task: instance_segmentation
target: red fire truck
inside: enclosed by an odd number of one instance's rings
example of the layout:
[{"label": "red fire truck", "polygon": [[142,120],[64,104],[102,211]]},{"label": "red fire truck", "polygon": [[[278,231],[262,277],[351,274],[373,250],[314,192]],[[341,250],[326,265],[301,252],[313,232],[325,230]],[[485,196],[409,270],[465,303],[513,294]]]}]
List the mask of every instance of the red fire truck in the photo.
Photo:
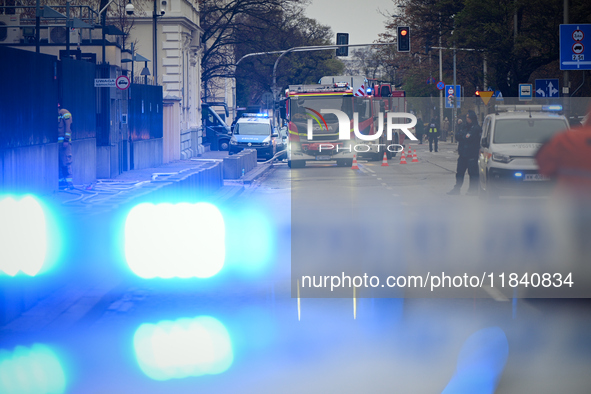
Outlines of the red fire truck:
[{"label": "red fire truck", "polygon": [[[395,97],[378,98],[371,96],[355,96],[348,83],[335,83],[333,84],[305,85],[290,85],[286,92],[287,104],[287,119],[289,123],[289,133],[287,155],[290,168],[304,167],[307,161],[336,161],[338,166],[351,166],[353,155],[370,160],[381,160],[385,151],[388,159],[395,156],[400,147],[392,147],[404,140],[404,134],[398,130],[393,133],[392,140],[387,140],[387,112],[405,112],[406,104],[403,92],[397,92]],[[344,112],[348,116],[349,139],[339,139],[339,120],[335,114],[323,112],[323,110],[336,110]],[[356,137],[354,131],[354,114],[357,114],[358,132],[363,136],[375,135],[379,127],[379,116],[383,119],[382,134],[378,140],[366,141]],[[399,123],[406,123],[406,120],[394,119]]]}]

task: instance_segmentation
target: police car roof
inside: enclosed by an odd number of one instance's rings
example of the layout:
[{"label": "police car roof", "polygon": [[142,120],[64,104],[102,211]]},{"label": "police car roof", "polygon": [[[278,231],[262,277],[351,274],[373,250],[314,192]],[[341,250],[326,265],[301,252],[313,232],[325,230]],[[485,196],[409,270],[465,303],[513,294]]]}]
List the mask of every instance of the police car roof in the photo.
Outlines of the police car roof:
[{"label": "police car roof", "polygon": [[270,124],[271,120],[270,118],[266,117],[242,117],[238,119],[237,123],[253,123]]}]

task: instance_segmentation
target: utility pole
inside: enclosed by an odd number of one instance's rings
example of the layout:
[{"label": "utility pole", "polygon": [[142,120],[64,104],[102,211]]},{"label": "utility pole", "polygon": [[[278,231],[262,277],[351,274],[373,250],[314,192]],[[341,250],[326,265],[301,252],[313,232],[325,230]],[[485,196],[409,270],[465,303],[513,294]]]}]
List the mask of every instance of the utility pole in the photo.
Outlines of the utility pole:
[{"label": "utility pole", "polygon": [[[441,20],[441,13],[439,13],[440,20],[439,43],[439,81],[443,81],[442,68],[442,43]],[[439,90],[439,113],[440,125],[443,121],[443,116],[444,112],[443,109],[444,105],[443,94],[443,90]]]},{"label": "utility pole", "polygon": [[[570,90],[569,71],[565,70],[563,73],[563,91],[564,103],[563,103],[565,114],[566,112],[567,116],[570,110],[569,105]],[[569,4],[568,0],[564,0],[563,7],[563,11],[564,15],[563,20],[563,24],[569,24]]]},{"label": "utility pole", "polygon": [[157,17],[158,19],[157,8],[158,0],[154,0],[153,21],[153,72],[154,84],[157,85],[158,74],[157,67],[158,63],[157,58]]}]

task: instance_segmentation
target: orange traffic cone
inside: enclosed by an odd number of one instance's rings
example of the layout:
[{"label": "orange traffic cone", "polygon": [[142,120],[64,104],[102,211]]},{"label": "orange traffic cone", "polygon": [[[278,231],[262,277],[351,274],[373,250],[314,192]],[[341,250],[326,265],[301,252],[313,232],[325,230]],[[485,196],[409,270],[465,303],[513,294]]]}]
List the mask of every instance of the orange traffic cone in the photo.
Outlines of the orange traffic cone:
[{"label": "orange traffic cone", "polygon": [[354,155],[353,161],[351,169],[355,170],[359,170],[358,163],[357,165],[356,155]]},{"label": "orange traffic cone", "polygon": [[384,152],[383,159],[381,166],[389,166],[389,165],[387,161],[387,156],[386,152]]},{"label": "orange traffic cone", "polygon": [[412,158],[412,153],[410,145],[409,148],[407,156],[408,158]]},{"label": "orange traffic cone", "polygon": [[401,157],[400,164],[407,164],[406,157],[403,149]]},{"label": "orange traffic cone", "polygon": [[413,163],[417,163],[419,162],[418,159],[416,151],[416,149],[414,149],[414,152],[412,160]]}]

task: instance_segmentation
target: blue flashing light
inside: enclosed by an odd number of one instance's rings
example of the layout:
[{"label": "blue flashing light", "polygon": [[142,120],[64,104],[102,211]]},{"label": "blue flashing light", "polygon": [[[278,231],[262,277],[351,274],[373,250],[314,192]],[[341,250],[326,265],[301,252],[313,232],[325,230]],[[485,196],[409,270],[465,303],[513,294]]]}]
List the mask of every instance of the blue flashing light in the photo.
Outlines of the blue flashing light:
[{"label": "blue flashing light", "polygon": [[39,202],[32,196],[25,196],[18,200],[12,197],[0,198],[0,275],[4,273],[10,276],[14,276],[20,271],[29,276],[35,276],[40,272],[46,260],[48,241],[47,226],[45,214]]},{"label": "blue flashing light", "polygon": [[39,394],[57,394],[64,393],[66,388],[66,380],[64,371],[57,356],[51,349],[44,345],[40,344],[34,344],[29,348],[22,346],[18,346],[11,352],[0,349],[0,392],[4,393]]},{"label": "blue flashing light", "polygon": [[263,118],[267,118],[270,117],[266,114],[262,113],[244,113],[243,115],[242,113],[242,117],[254,117]]},{"label": "blue flashing light", "polygon": [[366,92],[367,92],[368,95],[371,95],[372,91],[372,88],[367,88]]},{"label": "blue flashing light", "polygon": [[495,327],[491,327],[480,330],[468,338],[462,347],[458,356],[456,371],[454,375],[441,394],[462,393],[476,393],[491,394],[495,393],[501,376],[507,361],[509,350],[508,342],[505,334],[502,329]]},{"label": "blue flashing light", "polygon": [[216,319],[208,316],[200,316],[195,318],[185,318],[174,321],[162,321],[155,324],[144,323],[136,330],[133,341],[136,359],[141,369],[149,378],[160,381],[224,373],[233,364],[233,350],[230,336],[224,325]]},{"label": "blue flashing light", "polygon": [[276,250],[277,242],[275,234],[276,230],[270,220],[267,213],[262,209],[256,206],[249,206],[248,209],[224,213],[227,225],[227,236],[226,240],[227,250],[227,262],[230,267],[246,274],[259,274],[264,273],[272,262],[276,254]]},{"label": "blue flashing light", "polygon": [[151,204],[145,203],[136,206],[128,214],[125,225],[125,256],[130,269],[137,275],[145,279],[158,278],[189,278],[193,277],[208,278],[216,274],[222,269],[225,259],[225,226],[223,218],[218,208],[208,203]]},{"label": "blue flashing light", "polygon": [[517,172],[513,175],[516,177],[521,177],[524,175],[520,172]]},{"label": "blue flashing light", "polygon": [[563,109],[562,105],[555,104],[553,105],[543,105],[542,108],[543,111],[549,111],[558,112],[563,110]]}]

